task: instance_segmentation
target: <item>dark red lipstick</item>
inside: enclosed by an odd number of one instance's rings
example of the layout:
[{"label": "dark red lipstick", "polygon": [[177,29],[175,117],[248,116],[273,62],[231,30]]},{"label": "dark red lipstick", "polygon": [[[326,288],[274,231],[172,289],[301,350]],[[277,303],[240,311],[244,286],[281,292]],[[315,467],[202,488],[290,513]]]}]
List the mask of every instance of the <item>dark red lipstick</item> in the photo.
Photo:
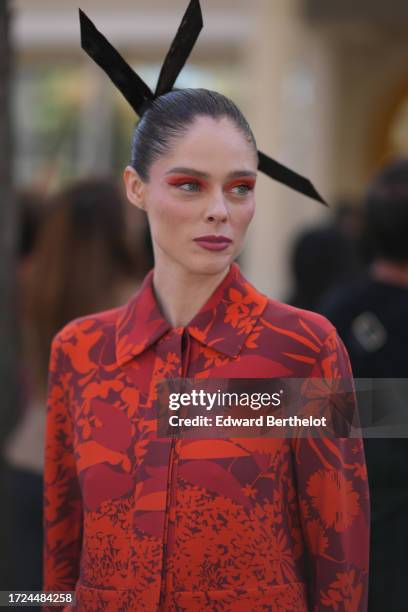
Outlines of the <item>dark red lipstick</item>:
[{"label": "dark red lipstick", "polygon": [[194,239],[194,241],[206,250],[217,251],[225,250],[232,242],[230,238],[220,235],[205,235]]}]

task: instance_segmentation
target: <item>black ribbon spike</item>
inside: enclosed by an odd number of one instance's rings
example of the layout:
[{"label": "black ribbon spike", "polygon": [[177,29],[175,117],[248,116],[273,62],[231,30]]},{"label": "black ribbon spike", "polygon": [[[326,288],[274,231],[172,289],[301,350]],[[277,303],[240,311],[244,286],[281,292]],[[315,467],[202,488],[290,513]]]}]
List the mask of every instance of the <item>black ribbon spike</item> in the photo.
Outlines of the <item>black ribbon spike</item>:
[{"label": "black ribbon spike", "polygon": [[172,90],[175,82],[179,74],[186,62],[193,48],[203,26],[202,14],[199,0],[191,0],[163,63],[154,95],[157,97]]},{"label": "black ribbon spike", "polygon": [[79,9],[80,24],[81,32],[81,45],[83,49],[104,71],[110,78],[131,106],[140,117],[143,113],[147,104],[152,101],[154,97],[152,91],[127,63],[116,50],[95,26],[83,11]]},{"label": "black ribbon spike", "polygon": [[258,150],[258,156],[259,160],[258,167],[259,170],[273,179],[278,181],[295,190],[313,199],[318,201],[324,205],[328,206],[327,202],[322,198],[313,185],[310,180],[302,176],[271,158]]}]

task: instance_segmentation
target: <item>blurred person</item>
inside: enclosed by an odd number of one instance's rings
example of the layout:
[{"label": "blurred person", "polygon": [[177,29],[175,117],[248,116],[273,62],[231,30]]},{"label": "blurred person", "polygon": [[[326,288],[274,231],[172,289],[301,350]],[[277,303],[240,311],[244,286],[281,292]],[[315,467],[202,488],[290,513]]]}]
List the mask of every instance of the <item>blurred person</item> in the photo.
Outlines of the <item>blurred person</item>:
[{"label": "blurred person", "polygon": [[[39,378],[41,390],[47,374],[50,342],[56,331],[72,318],[103,308],[113,307],[123,303],[137,288],[138,283],[146,272],[146,253],[135,244],[132,253],[129,243],[122,191],[113,179],[90,178],[81,180],[68,187],[54,197],[48,221],[41,235],[37,255],[37,263],[31,291],[31,309],[35,323],[36,345],[39,352]],[[37,281],[45,277],[47,282],[42,285]]]},{"label": "blurred person", "polygon": [[303,230],[295,240],[290,257],[290,265],[294,281],[294,288],[287,301],[290,305],[311,310],[315,310],[323,295],[337,285],[353,279],[361,273],[361,263],[356,246],[357,242],[345,219],[345,214],[341,214],[334,222],[326,225],[321,225]]},{"label": "blurred person", "polygon": [[[46,199],[42,193],[34,189],[24,189],[16,194],[16,204],[19,220],[19,238],[17,246],[17,281],[18,336],[19,374],[21,389],[21,404],[15,407],[12,430],[7,433],[1,449],[2,456],[1,475],[2,522],[1,529],[4,534],[2,538],[4,545],[2,553],[7,564],[7,575],[3,577],[2,589],[16,588],[19,584],[28,585],[27,588],[37,588],[39,584],[39,572],[41,565],[29,562],[20,568],[18,564],[19,546],[23,541],[29,557],[33,555],[40,562],[38,551],[41,535],[38,526],[41,516],[41,474],[36,474],[29,465],[28,472],[8,455],[10,448],[10,435],[13,437],[24,419],[30,395],[30,384],[27,364],[25,359],[27,344],[27,312],[26,295],[27,285],[31,275],[34,259],[33,255],[39,231],[46,212]],[[22,489],[26,496],[24,507],[20,507],[17,501],[21,496]],[[20,523],[17,517],[22,512],[26,513],[24,523]],[[20,584],[18,578],[19,574],[23,580]]]},{"label": "blurred person", "polygon": [[[401,159],[386,167],[372,182],[367,192],[363,208],[366,242],[370,247],[373,258],[367,277],[337,289],[319,305],[318,310],[332,322],[346,346],[351,360],[354,375],[363,378],[408,378],[408,329],[407,325],[408,303],[408,159]],[[400,612],[406,611],[406,580],[408,576],[408,438],[383,439],[366,438],[364,442],[370,487],[372,524],[371,535],[369,612],[389,610]]]},{"label": "blurred person", "polygon": [[360,207],[355,203],[345,200],[340,200],[336,205],[333,211],[334,217],[334,223],[344,235],[346,235],[356,243],[358,243],[361,238],[362,230],[362,216]]},{"label": "blurred person", "polygon": [[58,329],[73,317],[86,314],[100,308],[115,306],[127,300],[145,271],[143,255],[135,262],[130,255],[126,241],[126,231],[122,193],[116,183],[108,179],[96,178],[78,181],[49,199],[47,206],[42,206],[41,225],[35,224],[37,210],[23,208],[20,280],[21,308],[20,327],[26,392],[25,411],[6,442],[4,453],[6,464],[5,488],[9,517],[9,552],[13,578],[9,589],[42,590],[42,532],[44,439],[47,374],[51,339]]}]

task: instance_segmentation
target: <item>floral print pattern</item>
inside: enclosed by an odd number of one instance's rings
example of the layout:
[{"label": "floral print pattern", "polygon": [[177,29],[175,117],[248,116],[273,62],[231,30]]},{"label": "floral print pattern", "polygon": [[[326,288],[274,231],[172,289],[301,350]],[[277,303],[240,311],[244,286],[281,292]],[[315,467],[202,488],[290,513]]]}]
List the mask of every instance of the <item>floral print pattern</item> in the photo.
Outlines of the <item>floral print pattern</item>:
[{"label": "floral print pattern", "polygon": [[46,429],[44,487],[44,590],[60,591],[75,590],[77,603],[68,608],[79,612],[156,611],[224,611],[322,612],[326,611],[363,612],[367,606],[369,498],[363,448],[361,438],[267,438],[182,439],[157,437],[157,386],[161,380],[174,377],[264,378],[286,377],[334,380],[352,376],[346,351],[333,326],[323,316],[279,303],[261,294],[243,276],[237,263],[232,264],[228,274],[186,328],[172,328],[158,309],[152,285],[153,269],[148,274],[139,290],[125,306],[72,321],[57,334],[52,344]]}]

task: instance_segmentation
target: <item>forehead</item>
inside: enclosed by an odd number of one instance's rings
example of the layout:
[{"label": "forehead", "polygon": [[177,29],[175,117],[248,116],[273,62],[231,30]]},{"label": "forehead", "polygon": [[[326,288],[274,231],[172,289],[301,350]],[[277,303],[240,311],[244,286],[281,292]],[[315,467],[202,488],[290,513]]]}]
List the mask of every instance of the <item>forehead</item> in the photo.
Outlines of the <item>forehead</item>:
[{"label": "forehead", "polygon": [[241,170],[247,170],[256,171],[257,165],[256,152],[253,144],[249,142],[244,134],[231,119],[224,117],[215,119],[207,116],[198,116],[188,128],[186,132],[174,141],[168,153],[157,160],[155,164],[158,170],[165,171],[171,166],[183,166],[197,169],[210,174],[225,173]]}]

